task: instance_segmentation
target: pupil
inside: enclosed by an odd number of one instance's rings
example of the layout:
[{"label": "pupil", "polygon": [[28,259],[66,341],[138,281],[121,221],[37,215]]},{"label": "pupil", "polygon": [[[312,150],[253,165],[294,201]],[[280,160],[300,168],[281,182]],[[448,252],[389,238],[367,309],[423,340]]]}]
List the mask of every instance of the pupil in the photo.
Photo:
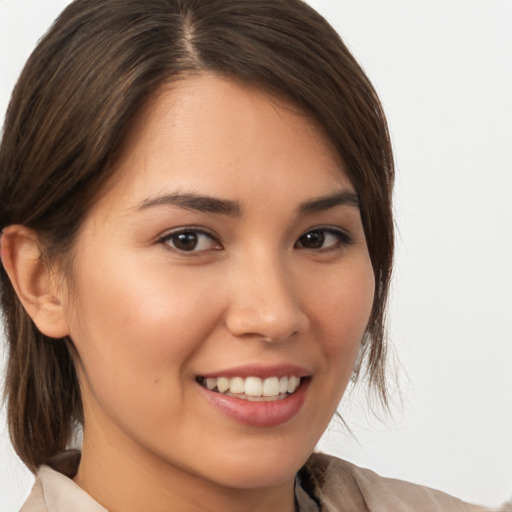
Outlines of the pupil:
[{"label": "pupil", "polygon": [[197,238],[197,234],[193,232],[183,232],[175,236],[174,243],[175,247],[180,250],[188,251],[193,250],[196,246],[198,242]]},{"label": "pupil", "polygon": [[322,231],[311,231],[302,236],[302,246],[313,249],[317,249],[322,247],[324,242],[325,237]]}]

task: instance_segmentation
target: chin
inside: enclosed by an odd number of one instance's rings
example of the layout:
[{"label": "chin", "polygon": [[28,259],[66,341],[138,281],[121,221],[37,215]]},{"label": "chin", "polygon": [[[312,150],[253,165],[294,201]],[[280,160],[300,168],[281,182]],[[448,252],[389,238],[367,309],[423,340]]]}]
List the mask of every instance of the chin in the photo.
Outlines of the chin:
[{"label": "chin", "polygon": [[215,480],[221,485],[232,488],[242,489],[275,487],[294,479],[297,472],[306,461],[310,454],[299,453],[295,446],[291,454],[284,454],[280,452],[262,450],[256,455],[249,458],[245,456],[240,457],[236,456],[236,460],[226,460],[221,463],[221,469],[219,473],[215,475]]},{"label": "chin", "polygon": [[294,479],[296,474],[300,467],[294,467],[291,469],[287,467],[268,466],[253,468],[245,466],[238,471],[225,471],[221,478],[217,475],[216,479],[217,483],[224,487],[235,489],[256,489],[277,487],[289,481]]}]

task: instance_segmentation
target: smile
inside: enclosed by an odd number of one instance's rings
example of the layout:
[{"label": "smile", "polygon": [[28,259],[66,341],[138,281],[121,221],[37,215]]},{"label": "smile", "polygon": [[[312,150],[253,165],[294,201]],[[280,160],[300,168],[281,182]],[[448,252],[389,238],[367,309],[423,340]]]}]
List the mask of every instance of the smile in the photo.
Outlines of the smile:
[{"label": "smile", "polygon": [[300,377],[292,375],[279,378],[277,377],[271,377],[263,379],[254,376],[250,376],[246,378],[238,377],[199,377],[197,380],[199,384],[211,391],[249,401],[271,401],[280,400],[285,398],[296,392],[300,385],[301,381]]}]

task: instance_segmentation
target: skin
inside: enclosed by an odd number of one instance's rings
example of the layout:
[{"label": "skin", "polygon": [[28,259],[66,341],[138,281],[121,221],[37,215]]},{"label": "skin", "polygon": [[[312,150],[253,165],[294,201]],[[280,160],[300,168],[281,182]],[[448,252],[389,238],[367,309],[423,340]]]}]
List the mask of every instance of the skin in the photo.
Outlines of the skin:
[{"label": "skin", "polygon": [[[300,211],[301,205],[338,192],[355,192],[333,147],[316,124],[289,105],[258,90],[203,73],[160,90],[134,125],[116,170],[116,177],[87,215],[75,245],[72,282],[60,289],[58,301],[64,324],[75,345],[85,413],[83,458],[75,481],[110,511],[293,511],[294,474],[307,459],[330,420],[347,385],[372,306],[374,291],[374,279],[358,207],[350,202],[314,211]],[[303,405],[293,419],[272,427],[245,425],[229,417],[207,401],[195,377],[246,364],[268,365],[295,364],[307,369],[310,378]],[[236,214],[206,212],[173,204],[160,198],[177,193],[212,197],[236,203]],[[194,251],[179,251],[164,235],[183,226],[204,231]],[[325,240],[316,248],[303,245],[305,232],[326,227],[347,234],[351,241],[333,231],[322,231]]]}]

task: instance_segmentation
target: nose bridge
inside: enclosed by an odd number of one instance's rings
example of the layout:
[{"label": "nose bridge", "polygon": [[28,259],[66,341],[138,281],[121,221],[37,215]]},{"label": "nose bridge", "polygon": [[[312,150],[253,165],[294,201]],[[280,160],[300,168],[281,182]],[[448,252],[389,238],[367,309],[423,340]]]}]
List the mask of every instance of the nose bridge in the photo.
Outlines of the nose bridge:
[{"label": "nose bridge", "polygon": [[282,341],[305,329],[308,323],[307,317],[301,306],[295,291],[294,276],[287,264],[285,255],[279,254],[278,249],[271,250],[259,246],[248,255],[241,257],[236,266],[236,270],[233,276],[230,303],[226,323],[228,329],[233,335],[260,338],[272,341]]}]

